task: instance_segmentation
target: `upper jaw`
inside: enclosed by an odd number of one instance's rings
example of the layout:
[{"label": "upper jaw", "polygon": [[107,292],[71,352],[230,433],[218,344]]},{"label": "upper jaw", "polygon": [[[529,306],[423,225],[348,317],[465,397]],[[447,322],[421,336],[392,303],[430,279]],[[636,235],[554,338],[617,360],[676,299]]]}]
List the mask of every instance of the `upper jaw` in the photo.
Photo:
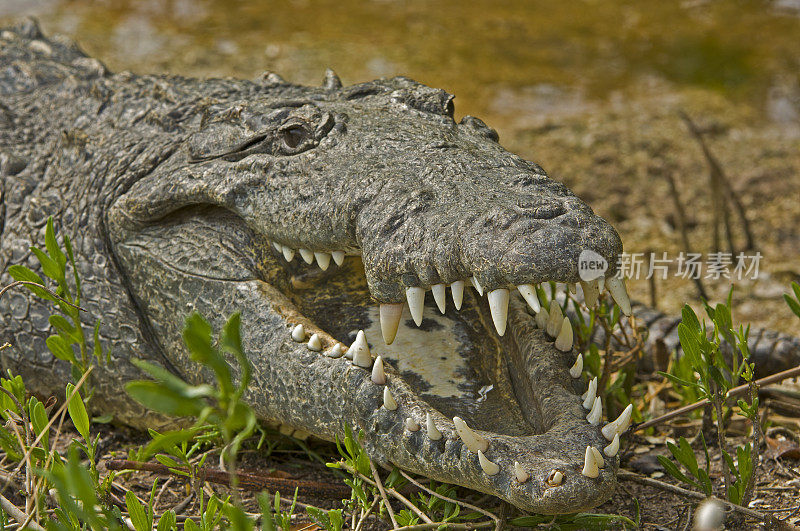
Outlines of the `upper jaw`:
[{"label": "upper jaw", "polygon": [[623,246],[617,232],[576,197],[566,190],[552,196],[544,189],[541,197],[536,198],[538,209],[517,207],[519,198],[511,196],[498,201],[467,200],[461,193],[451,197],[437,197],[438,204],[434,206],[419,198],[399,198],[374,202],[358,213],[356,231],[371,293],[376,300],[387,303],[403,302],[408,287],[428,289],[440,284],[448,285],[474,277],[486,291],[551,281],[576,283],[581,280],[578,267],[580,254],[589,249],[604,258],[611,273]]}]

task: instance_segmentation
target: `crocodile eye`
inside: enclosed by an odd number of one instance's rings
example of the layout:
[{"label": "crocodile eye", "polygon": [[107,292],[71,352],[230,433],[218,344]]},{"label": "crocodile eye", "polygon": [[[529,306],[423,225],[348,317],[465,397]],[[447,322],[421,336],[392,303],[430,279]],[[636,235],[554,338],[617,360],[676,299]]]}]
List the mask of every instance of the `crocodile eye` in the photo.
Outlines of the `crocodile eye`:
[{"label": "crocodile eye", "polygon": [[292,124],[281,129],[280,133],[283,144],[287,151],[293,152],[297,150],[309,139],[310,135],[308,130],[300,124]]}]

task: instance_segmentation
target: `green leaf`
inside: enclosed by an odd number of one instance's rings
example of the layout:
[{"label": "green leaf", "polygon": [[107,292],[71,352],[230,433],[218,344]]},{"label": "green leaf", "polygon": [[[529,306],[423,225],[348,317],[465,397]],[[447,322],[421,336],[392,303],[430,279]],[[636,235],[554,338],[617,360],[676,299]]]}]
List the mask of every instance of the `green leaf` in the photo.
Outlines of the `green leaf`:
[{"label": "green leaf", "polygon": [[39,249],[35,247],[31,247],[31,251],[35,254],[41,265],[44,274],[59,284],[64,281],[64,271],[55,260],[52,259]]},{"label": "green leaf", "polygon": [[250,363],[243,351],[240,332],[241,320],[241,314],[236,312],[229,317],[224,327],[221,335],[220,342],[223,348],[234,355],[241,370],[241,380],[239,385],[240,395],[249,386],[252,370]]},{"label": "green leaf", "polygon": [[699,321],[693,309],[687,304],[681,309],[682,324],[695,334],[695,335],[703,332]]},{"label": "green leaf", "polygon": [[97,361],[101,363],[103,362],[102,350],[102,346],[99,339],[99,328],[102,320],[98,320],[95,324],[93,332],[93,354]]},{"label": "green leaf", "polygon": [[678,326],[678,336],[685,355],[688,358],[693,369],[699,373],[702,379],[705,379],[704,375],[706,374],[705,365],[702,360],[700,348],[700,343],[695,332],[690,327],[681,322]]},{"label": "green leaf", "polygon": [[45,238],[45,242],[47,251],[50,257],[58,264],[60,269],[64,270],[68,258],[65,256],[57,242],[53,225],[53,218],[52,216],[47,219]]},{"label": "green leaf", "polygon": [[[18,264],[16,264],[9,267],[8,271],[12,278],[17,281],[30,282],[44,286],[46,285],[39,275],[28,268]],[[57,299],[45,289],[27,284],[25,287],[40,298],[55,302]]]},{"label": "green leaf", "polygon": [[191,519],[186,519],[184,523],[184,531],[200,531],[200,529],[195,522]]},{"label": "green leaf", "polygon": [[90,428],[89,417],[79,391],[76,391],[70,400],[69,396],[75,388],[74,384],[68,383],[66,387],[66,398],[69,400],[68,405],[68,413],[74,425],[85,441],[88,443],[90,442]]},{"label": "green leaf", "polygon": [[718,330],[726,341],[731,345],[735,345],[735,340],[733,332],[732,318],[729,307],[721,303],[716,306],[714,322]]},{"label": "green leaf", "polygon": [[699,384],[681,378],[675,375],[661,371],[658,371],[658,375],[659,374],[682,386],[686,387],[691,388],[699,387]]},{"label": "green leaf", "polygon": [[793,313],[800,318],[800,303],[793,299],[788,295],[784,293],[783,297]]},{"label": "green leaf", "polygon": [[703,493],[707,496],[711,496],[712,492],[712,484],[709,475],[705,469],[699,469],[698,473],[698,477]]},{"label": "green leaf", "polygon": [[691,474],[695,477],[697,477],[699,468],[697,462],[694,452],[685,438],[681,436],[679,439],[679,446],[678,446],[680,453],[680,462],[685,465]]},{"label": "green leaf", "polygon": [[74,364],[78,363],[71,345],[62,337],[58,335],[51,335],[46,339],[46,344],[53,355],[58,359],[70,362]]},{"label": "green leaf", "polygon": [[149,409],[159,412],[178,417],[199,416],[206,404],[203,400],[184,396],[154,381],[135,381],[126,384],[126,391],[132,398]]},{"label": "green leaf", "polygon": [[187,317],[183,335],[184,341],[190,353],[191,358],[209,367],[215,372],[219,386],[223,396],[230,396],[232,385],[230,367],[220,353],[213,347],[211,337],[211,328],[207,321],[196,312]]},{"label": "green leaf", "polygon": [[690,485],[696,485],[693,481],[680,471],[676,465],[666,457],[658,454],[657,458],[659,462],[670,475],[676,479]]},{"label": "green leaf", "polygon": [[152,528],[152,522],[147,515],[144,506],[137,498],[133,492],[129,490],[126,493],[125,500],[130,519],[137,531],[150,531]]},{"label": "green leaf", "polygon": [[81,283],[79,274],[75,263],[73,251],[70,239],[65,233],[64,238],[64,244],[73,272],[76,294],[75,303],[78,304],[80,303],[81,295]]},{"label": "green leaf", "polygon": [[267,491],[262,491],[258,496],[258,501],[262,516],[261,524],[262,526],[262,531],[276,531],[275,524],[272,516],[271,499],[271,494]]},{"label": "green leaf", "polygon": [[177,527],[177,522],[176,515],[174,511],[170,509],[163,514],[159,520],[155,531],[171,531]]},{"label": "green leaf", "polygon": [[36,435],[37,437],[43,433],[41,440],[41,444],[44,449],[49,449],[49,430],[47,426],[49,420],[43,404],[38,400],[31,398],[30,419]]},{"label": "green leaf", "polygon": [[50,316],[48,320],[51,326],[57,330],[61,334],[65,335],[74,342],[78,339],[75,335],[76,329],[66,318],[61,315],[55,314]]}]

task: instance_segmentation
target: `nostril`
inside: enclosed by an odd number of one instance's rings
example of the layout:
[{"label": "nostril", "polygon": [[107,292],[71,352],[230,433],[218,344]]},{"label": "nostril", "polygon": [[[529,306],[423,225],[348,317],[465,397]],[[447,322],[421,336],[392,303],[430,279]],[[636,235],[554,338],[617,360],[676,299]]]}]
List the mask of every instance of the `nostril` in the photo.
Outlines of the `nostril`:
[{"label": "nostril", "polygon": [[521,215],[530,219],[543,220],[547,220],[556,218],[565,214],[567,210],[563,203],[557,200],[545,200],[537,198],[521,198],[517,200],[517,212]]}]

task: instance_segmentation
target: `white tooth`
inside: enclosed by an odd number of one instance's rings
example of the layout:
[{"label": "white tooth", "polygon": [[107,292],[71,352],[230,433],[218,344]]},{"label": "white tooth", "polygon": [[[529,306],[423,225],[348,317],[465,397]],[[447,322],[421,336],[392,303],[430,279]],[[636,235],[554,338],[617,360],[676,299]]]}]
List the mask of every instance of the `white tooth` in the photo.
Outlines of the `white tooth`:
[{"label": "white tooth", "polygon": [[413,432],[419,431],[420,430],[420,426],[418,422],[410,417],[408,417],[405,421],[405,427],[408,431]]},{"label": "white tooth", "polygon": [[517,286],[518,290],[534,313],[540,313],[541,307],[536,291],[535,286],[527,284]]},{"label": "white tooth", "polygon": [[336,343],[330,350],[325,353],[327,357],[335,358],[339,358],[344,354],[346,349],[344,347],[341,343]]},{"label": "white tooth", "polygon": [[294,250],[287,246],[282,246],[282,252],[284,257],[287,262],[291,262],[294,258],[295,252]]},{"label": "white tooth", "polygon": [[306,249],[300,248],[298,250],[303,260],[308,264],[312,264],[314,259],[314,253],[311,251]]},{"label": "white tooth", "polygon": [[282,245],[276,242],[273,242],[273,246],[278,252],[282,252]]},{"label": "white tooth", "polygon": [[442,439],[442,433],[438,429],[435,424],[429,412],[426,415],[426,429],[429,439],[436,441]]},{"label": "white tooth", "polygon": [[408,287],[406,290],[407,301],[412,318],[417,326],[421,325],[423,317],[423,313],[425,293],[424,288],[418,287]]},{"label": "white tooth", "polygon": [[619,435],[615,433],[613,439],[609,445],[604,448],[604,452],[606,456],[610,457],[614,457],[618,453],[620,444]]},{"label": "white tooth", "polygon": [[345,252],[343,251],[332,251],[331,254],[334,261],[338,266],[341,266],[344,260],[345,256]]},{"label": "white tooth", "polygon": [[383,393],[383,407],[388,410],[393,411],[397,409],[398,405],[392,395],[390,391],[388,386],[385,386]]},{"label": "white tooth", "polygon": [[555,471],[551,471],[550,477],[548,479],[548,484],[552,486],[559,486],[563,481],[563,473],[557,470],[553,470]]},{"label": "white tooth", "polygon": [[480,296],[483,296],[483,289],[480,285],[477,279],[474,276],[469,279],[476,290]]},{"label": "white tooth", "polygon": [[587,391],[581,396],[584,400],[583,405],[584,409],[589,410],[592,406],[596,396],[598,380],[595,376],[590,382],[588,386]]},{"label": "white tooth", "polygon": [[464,281],[458,280],[460,281],[454,281],[450,286],[452,293],[451,293],[454,304],[456,310],[460,310],[463,302],[463,294],[465,285]]},{"label": "white tooth", "polygon": [[582,289],[584,297],[584,302],[588,308],[592,308],[596,305],[599,295],[599,291],[597,287],[597,280],[593,280],[588,282],[581,282]]},{"label": "white tooth", "polygon": [[372,364],[372,360],[368,344],[365,337],[363,330],[359,330],[355,342],[350,346],[353,353],[353,364],[363,368],[370,368]]},{"label": "white tooth", "polygon": [[286,436],[290,436],[294,432],[294,428],[288,425],[284,424],[281,424],[279,428],[279,433]]},{"label": "white tooth", "polygon": [[313,334],[309,340],[307,346],[308,349],[312,351],[318,352],[322,350],[321,342],[317,334]]},{"label": "white tooth", "polygon": [[353,359],[354,351],[354,347],[353,349],[354,344],[350,344],[352,345],[350,347],[346,349],[344,356],[347,359],[351,360]]},{"label": "white tooth", "polygon": [[555,346],[559,351],[567,352],[571,350],[573,345],[573,331],[571,323],[568,317],[564,317],[561,329],[555,341]]},{"label": "white tooth", "polygon": [[629,404],[617,420],[617,432],[621,435],[628,429],[631,423],[632,417],[632,411],[633,407],[632,404]]},{"label": "white tooth", "polygon": [[381,329],[385,344],[390,345],[395,339],[401,319],[404,303],[387,303],[385,304],[380,304],[379,311]]},{"label": "white tooth", "polygon": [[479,463],[484,472],[488,475],[492,476],[497,474],[500,469],[499,465],[487,459],[482,451],[478,449],[478,455]]},{"label": "white tooth", "polygon": [[605,278],[601,276],[597,279],[598,293],[602,294],[605,288]]},{"label": "white tooth", "polygon": [[546,327],[547,334],[554,338],[557,337],[563,324],[563,316],[560,305],[554,300],[550,302],[549,315]]},{"label": "white tooth", "polygon": [[623,434],[630,424],[632,415],[632,404],[629,404],[616,420],[610,422],[600,430],[608,441],[612,440],[615,434]]},{"label": "white tooth", "polygon": [[599,450],[592,446],[591,449],[592,452],[596,463],[599,469],[603,469],[605,466],[605,462]]},{"label": "white tooth", "polygon": [[331,258],[331,254],[324,252],[314,252],[314,256],[316,259],[319,266],[323,271],[327,270],[330,264]]},{"label": "white tooth", "polygon": [[509,289],[499,288],[488,293],[488,300],[491,313],[494,324],[499,335],[503,336],[506,330],[509,298]]},{"label": "white tooth", "polygon": [[374,363],[372,368],[371,379],[372,382],[378,385],[383,385],[386,383],[386,379],[384,369],[384,365],[381,356],[377,356]]},{"label": "white tooth", "polygon": [[468,449],[473,452],[480,450],[484,451],[488,449],[489,441],[479,436],[459,417],[454,417],[453,420],[457,434]]},{"label": "white tooth", "polygon": [[548,319],[549,321],[549,313],[546,308],[541,308],[541,310],[536,314],[535,319],[537,327],[542,330],[546,330]]},{"label": "white tooth", "polygon": [[446,309],[446,301],[445,284],[434,284],[431,288],[435,301],[441,313],[444,314]]},{"label": "white tooth", "polygon": [[609,278],[606,283],[609,291],[617,304],[626,316],[631,316],[631,304],[626,288],[624,280],[623,280],[615,276]]},{"label": "white tooth", "polygon": [[525,483],[530,478],[530,474],[525,471],[519,463],[520,462],[514,461],[514,473],[516,478],[519,483]]},{"label": "white tooth", "polygon": [[586,477],[595,478],[599,476],[599,470],[592,451],[590,446],[587,446],[585,454],[585,463],[583,469],[581,473]]},{"label": "white tooth", "polygon": [[298,323],[293,329],[291,333],[292,339],[297,342],[301,342],[305,341],[306,337],[306,333],[303,325]]},{"label": "white tooth", "polygon": [[599,424],[602,418],[602,399],[598,395],[594,401],[591,409],[589,413],[586,417],[587,421],[592,425],[595,426]]},{"label": "white tooth", "polygon": [[570,376],[573,378],[578,378],[581,376],[583,369],[583,358],[582,354],[579,354],[576,359],[575,363],[569,370]]}]

